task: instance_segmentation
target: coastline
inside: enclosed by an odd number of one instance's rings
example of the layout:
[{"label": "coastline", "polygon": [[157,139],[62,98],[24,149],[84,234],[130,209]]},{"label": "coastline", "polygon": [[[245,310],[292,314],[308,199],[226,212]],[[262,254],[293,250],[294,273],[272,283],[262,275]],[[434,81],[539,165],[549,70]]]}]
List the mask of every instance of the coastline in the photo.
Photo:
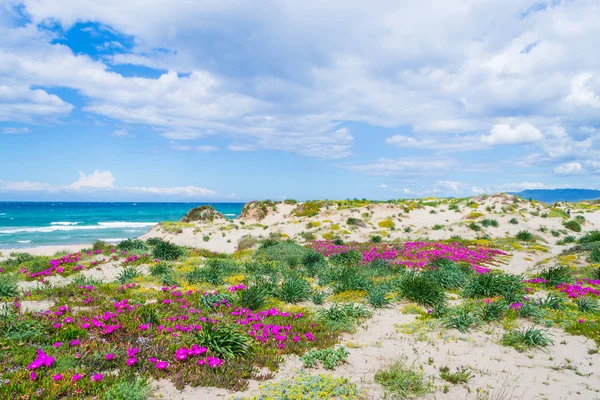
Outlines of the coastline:
[{"label": "coastline", "polygon": [[33,255],[42,256],[50,256],[55,254],[58,252],[66,251],[71,253],[79,251],[85,248],[91,248],[93,244],[73,244],[71,245],[52,245],[38,246],[23,248],[14,248],[0,249],[0,261],[8,258],[11,253],[28,253]]}]

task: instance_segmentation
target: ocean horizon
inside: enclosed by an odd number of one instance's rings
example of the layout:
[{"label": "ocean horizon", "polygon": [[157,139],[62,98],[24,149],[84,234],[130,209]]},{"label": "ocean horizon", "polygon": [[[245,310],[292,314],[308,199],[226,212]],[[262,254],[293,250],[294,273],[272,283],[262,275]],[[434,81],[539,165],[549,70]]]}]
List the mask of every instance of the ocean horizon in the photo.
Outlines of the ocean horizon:
[{"label": "ocean horizon", "polygon": [[192,208],[202,205],[210,205],[228,218],[236,218],[240,213],[244,203],[178,202],[0,202],[0,249],[33,247],[51,245],[63,245],[92,243],[99,240],[115,243],[128,238],[133,238],[142,235],[159,222],[168,221],[178,221]]}]

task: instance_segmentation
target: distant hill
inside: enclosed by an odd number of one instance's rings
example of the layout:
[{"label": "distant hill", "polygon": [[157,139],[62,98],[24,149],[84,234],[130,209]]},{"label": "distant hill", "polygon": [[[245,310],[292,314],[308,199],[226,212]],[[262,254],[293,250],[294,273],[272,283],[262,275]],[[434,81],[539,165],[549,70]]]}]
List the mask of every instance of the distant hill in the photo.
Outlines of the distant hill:
[{"label": "distant hill", "polygon": [[537,201],[541,201],[547,203],[551,203],[559,201],[565,201],[574,202],[586,200],[593,200],[600,199],[600,190],[584,189],[535,189],[531,190],[526,190],[516,193],[511,193],[526,199],[533,199]]}]

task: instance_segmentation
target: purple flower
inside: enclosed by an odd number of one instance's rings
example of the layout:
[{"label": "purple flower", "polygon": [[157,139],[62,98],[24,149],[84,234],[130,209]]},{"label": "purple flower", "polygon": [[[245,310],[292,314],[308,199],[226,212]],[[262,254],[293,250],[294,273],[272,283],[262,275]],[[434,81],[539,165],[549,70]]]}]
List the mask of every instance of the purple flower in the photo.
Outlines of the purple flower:
[{"label": "purple flower", "polygon": [[103,374],[94,374],[96,375],[92,375],[91,380],[94,381],[101,381],[103,378]]},{"label": "purple flower", "polygon": [[168,367],[168,363],[164,361],[160,361],[156,363],[156,368],[159,369],[164,369]]},{"label": "purple flower", "polygon": [[52,375],[52,379],[55,381],[59,381],[63,379],[63,378],[62,374],[57,374],[53,376]]},{"label": "purple flower", "polygon": [[74,376],[73,374],[72,381],[75,382],[81,379],[84,376],[81,374],[75,374]]},{"label": "purple flower", "polygon": [[111,361],[109,360],[113,360],[115,356],[113,353],[108,353],[110,354],[106,354],[105,359]]}]

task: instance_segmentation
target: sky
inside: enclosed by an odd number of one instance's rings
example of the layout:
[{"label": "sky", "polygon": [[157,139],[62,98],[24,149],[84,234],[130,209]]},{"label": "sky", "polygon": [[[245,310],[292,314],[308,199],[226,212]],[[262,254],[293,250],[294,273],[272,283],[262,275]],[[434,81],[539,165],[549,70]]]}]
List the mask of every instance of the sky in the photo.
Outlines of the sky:
[{"label": "sky", "polygon": [[600,188],[600,3],[596,0],[380,0],[372,2],[349,0],[180,1],[174,0],[0,0],[0,201],[246,201],[256,199],[370,198],[379,199],[433,196],[463,197],[495,192],[542,188]]}]

